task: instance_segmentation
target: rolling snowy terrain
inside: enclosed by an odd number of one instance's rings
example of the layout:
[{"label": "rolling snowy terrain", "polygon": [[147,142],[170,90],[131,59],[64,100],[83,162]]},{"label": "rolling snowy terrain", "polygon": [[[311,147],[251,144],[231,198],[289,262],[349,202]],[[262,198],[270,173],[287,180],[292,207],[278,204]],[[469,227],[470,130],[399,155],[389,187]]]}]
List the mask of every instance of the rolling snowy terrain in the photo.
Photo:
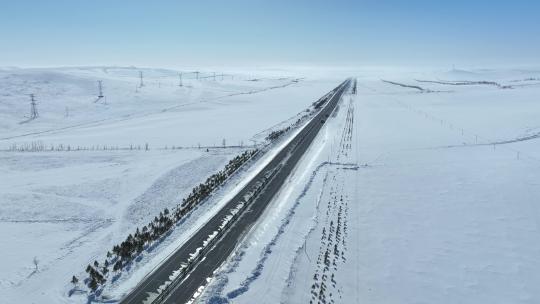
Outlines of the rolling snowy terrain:
[{"label": "rolling snowy terrain", "polygon": [[[215,81],[211,70],[197,74],[182,70],[182,87],[177,70],[91,67],[87,68],[0,69],[0,228],[3,241],[0,251],[0,297],[8,303],[87,303],[86,293],[72,290],[71,276],[84,277],[85,266],[103,258],[109,249],[165,208],[175,207],[193,188],[253,144],[263,145],[266,135],[297,120],[311,104],[349,76],[357,76],[357,94],[347,94],[271,205],[228,262],[221,267],[197,301],[201,302],[282,303],[539,303],[540,263],[540,209],[537,205],[540,187],[540,70],[407,71],[394,69],[368,69],[357,71],[269,70],[218,72]],[[145,252],[132,266],[103,291],[109,302],[116,302],[196,230],[282,145],[278,142],[240,171],[162,241]],[[30,120],[30,93],[35,95],[39,117]],[[104,97],[98,100],[97,80],[102,80]]]},{"label": "rolling snowy terrain", "polygon": [[358,76],[358,94],[344,97],[340,107],[287,183],[257,226],[209,284],[199,302],[220,303],[281,303],[538,303],[540,275],[540,208],[537,203],[540,192],[540,158],[539,123],[540,71],[497,71],[484,70],[423,73],[364,72]]},{"label": "rolling snowy terrain", "polygon": [[[2,232],[0,294],[4,300],[14,303],[60,303],[87,302],[87,297],[73,289],[69,281],[73,275],[84,279],[86,265],[103,259],[108,251],[137,227],[149,222],[164,209],[176,206],[194,187],[219,170],[233,157],[255,143],[264,143],[267,133],[295,122],[306,108],[340,82],[341,78],[307,79],[286,71],[267,71],[228,74],[214,78],[212,72],[196,74],[183,71],[181,87],[178,71],[153,69],[119,68],[97,68],[0,69],[0,228]],[[117,300],[174,249],[216,209],[229,190],[257,168],[256,162],[238,174],[160,243],[146,251],[133,267],[110,285],[105,294]],[[38,118],[30,119],[30,94],[34,94],[37,101]],[[98,99],[98,80],[102,81],[105,98]],[[143,71],[143,85],[140,86],[139,71]]]}]

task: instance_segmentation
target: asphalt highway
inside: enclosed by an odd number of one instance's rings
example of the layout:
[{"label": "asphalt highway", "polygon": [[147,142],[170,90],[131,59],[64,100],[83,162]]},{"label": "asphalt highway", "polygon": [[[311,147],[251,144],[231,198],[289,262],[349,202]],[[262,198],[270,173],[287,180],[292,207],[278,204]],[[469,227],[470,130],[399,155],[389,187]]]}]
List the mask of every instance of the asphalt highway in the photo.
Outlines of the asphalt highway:
[{"label": "asphalt highway", "polygon": [[171,290],[163,303],[185,303],[190,300],[199,287],[206,284],[206,279],[212,276],[215,270],[229,257],[233,250],[259,218],[310,145],[327,119],[334,110],[344,92],[349,88],[352,80],[348,79],[334,89],[334,93],[316,116],[296,135],[294,139],[275,156],[253,179],[212,218],[162,264],[149,275],[130,293],[120,302],[124,304],[131,304],[150,303],[148,294],[157,292],[159,286],[168,281],[171,274],[187,261],[190,255],[202,246],[208,235],[216,231],[224,219],[241,201],[245,201],[244,197],[259,181],[263,180],[265,175],[279,167],[274,176],[267,182],[262,191],[244,211],[222,237],[205,254],[205,258],[190,270],[190,274],[172,290]]}]

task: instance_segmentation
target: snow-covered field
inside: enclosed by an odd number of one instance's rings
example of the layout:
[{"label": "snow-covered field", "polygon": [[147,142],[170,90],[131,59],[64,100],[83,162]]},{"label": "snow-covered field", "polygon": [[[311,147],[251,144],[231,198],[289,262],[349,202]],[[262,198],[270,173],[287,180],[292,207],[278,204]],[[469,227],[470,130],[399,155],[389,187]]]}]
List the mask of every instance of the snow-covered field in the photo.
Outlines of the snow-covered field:
[{"label": "snow-covered field", "polygon": [[[303,74],[284,70],[241,72],[227,72],[213,80],[213,72],[201,72],[197,80],[195,74],[184,70],[180,88],[178,71],[158,69],[114,68],[83,68],[0,69],[0,237],[3,241],[0,247],[0,303],[61,303],[86,302],[88,298],[77,293],[68,298],[72,274],[83,279],[85,266],[96,260],[103,260],[107,251],[122,240],[138,226],[146,224],[164,209],[176,206],[191,189],[222,168],[232,158],[254,143],[261,143],[271,130],[285,126],[295,121],[301,112],[343,80],[339,77],[307,77]],[[237,175],[160,244],[145,253],[131,269],[106,290],[107,295],[117,300],[185,239],[214,209],[231,188],[238,184],[257,167],[257,162]],[[30,121],[30,99],[28,94],[35,94],[39,117]],[[96,101],[98,93],[97,80],[102,80],[105,98]],[[139,71],[143,72],[144,85],[140,87]]]},{"label": "snow-covered field", "polygon": [[[251,232],[235,254],[220,270],[200,298],[200,302],[225,303],[287,303],[540,303],[540,207],[537,202],[540,195],[540,103],[540,70],[490,70],[454,71],[418,72],[365,71],[358,74],[358,95],[345,96],[334,118],[330,119],[288,182],[259,223]],[[416,80],[438,81],[444,83],[420,82]]]},{"label": "snow-covered field", "polygon": [[[227,71],[213,81],[213,71],[201,72],[199,81],[194,74],[183,71],[183,87],[179,86],[178,70],[91,67],[87,68],[0,69],[0,248],[0,298],[7,303],[84,303],[88,298],[78,293],[68,298],[71,275],[83,276],[85,265],[99,259],[138,225],[146,223],[166,207],[173,207],[195,186],[252,143],[261,143],[268,132],[296,121],[297,114],[349,76],[358,75],[358,95],[347,95],[299,165],[262,219],[205,290],[200,302],[227,301],[238,303],[279,303],[481,303],[539,303],[540,274],[540,208],[536,202],[540,194],[540,104],[540,70],[408,71],[391,69],[352,71],[283,70]],[[265,159],[260,159],[240,172],[162,242],[144,254],[137,264],[105,291],[116,301],[194,231]],[[36,96],[39,118],[29,121],[30,93]],[[102,79],[105,98],[97,101],[97,81]],[[32,143],[40,152],[9,151],[15,148],[32,149]],[[139,71],[143,72],[144,86],[139,87]]]}]

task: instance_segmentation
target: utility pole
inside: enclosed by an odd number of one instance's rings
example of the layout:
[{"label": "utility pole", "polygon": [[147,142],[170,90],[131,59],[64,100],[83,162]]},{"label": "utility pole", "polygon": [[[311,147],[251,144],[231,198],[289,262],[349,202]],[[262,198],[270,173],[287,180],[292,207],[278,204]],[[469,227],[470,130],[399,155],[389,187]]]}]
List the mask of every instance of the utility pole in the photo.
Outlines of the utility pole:
[{"label": "utility pole", "polygon": [[35,118],[39,117],[39,116],[36,105],[36,101],[34,97],[34,94],[30,94],[31,100],[31,112],[30,117],[31,119],[35,119]]},{"label": "utility pole", "polygon": [[143,79],[143,72],[141,71],[139,71],[140,82],[139,87],[143,88],[142,87],[144,86]]},{"label": "utility pole", "polygon": [[199,71],[194,72],[196,73],[196,79],[199,80]]},{"label": "utility pole", "polygon": [[213,72],[213,81],[216,81],[216,74],[217,73]]},{"label": "utility pole", "polygon": [[99,93],[98,98],[100,98],[100,99],[104,97],[103,92],[102,81],[100,80],[98,80],[98,87]]},{"label": "utility pole", "polygon": [[179,86],[182,87],[183,86],[182,79],[182,74],[180,71],[179,76]]}]

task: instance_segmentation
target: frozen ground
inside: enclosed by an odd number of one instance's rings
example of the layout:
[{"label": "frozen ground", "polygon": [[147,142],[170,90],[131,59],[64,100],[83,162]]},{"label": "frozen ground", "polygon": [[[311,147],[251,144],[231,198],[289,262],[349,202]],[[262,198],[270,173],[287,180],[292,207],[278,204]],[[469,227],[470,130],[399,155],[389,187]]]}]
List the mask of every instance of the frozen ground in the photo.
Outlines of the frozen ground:
[{"label": "frozen ground", "polygon": [[[358,95],[345,97],[336,115],[326,126],[287,184],[292,186],[282,190],[258,225],[251,232],[233,257],[222,267],[200,298],[201,302],[265,303],[538,303],[540,276],[540,208],[537,203],[540,192],[540,158],[539,123],[540,71],[455,70],[448,72],[363,72],[358,77]],[[419,82],[415,80],[439,81],[445,83]]]},{"label": "frozen ground", "polygon": [[[298,114],[342,81],[341,77],[307,77],[303,74],[284,70],[227,73],[213,81],[213,72],[201,72],[199,79],[183,70],[183,86],[179,87],[178,71],[153,69],[119,68],[97,68],[0,69],[0,237],[3,241],[0,247],[0,298],[8,303],[61,303],[86,302],[86,297],[77,293],[68,298],[70,276],[84,277],[84,267],[96,259],[103,260],[105,254],[112,246],[125,238],[138,225],[145,224],[166,207],[173,207],[196,185],[220,169],[232,158],[254,142],[262,142],[267,132],[295,121]],[[117,299],[131,288],[199,225],[227,194],[228,190],[238,184],[257,167],[257,163],[241,172],[182,224],[163,242],[148,252],[130,270],[107,289],[105,294]],[[28,94],[35,94],[39,115],[37,119],[29,120],[30,104]],[[45,151],[26,152],[10,151],[14,146],[27,148],[33,145],[39,150],[42,145]],[[97,101],[97,80],[102,80],[106,98]],[[143,71],[144,86],[137,88],[139,71]]]}]

